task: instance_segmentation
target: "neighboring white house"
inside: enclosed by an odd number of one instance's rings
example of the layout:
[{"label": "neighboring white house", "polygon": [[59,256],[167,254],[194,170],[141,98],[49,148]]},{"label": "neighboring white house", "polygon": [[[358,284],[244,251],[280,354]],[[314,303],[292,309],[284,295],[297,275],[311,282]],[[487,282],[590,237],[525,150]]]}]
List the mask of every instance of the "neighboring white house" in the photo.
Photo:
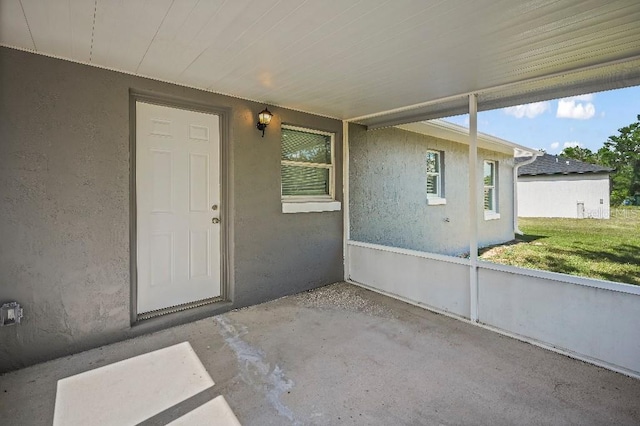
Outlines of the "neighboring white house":
[{"label": "neighboring white house", "polygon": [[[431,120],[371,131],[355,124],[350,131],[350,153],[352,160],[350,177],[351,231],[352,238],[365,242],[441,254],[456,255],[469,252],[469,146],[467,128],[439,120]],[[477,191],[480,222],[478,227],[479,245],[484,246],[512,240],[514,235],[514,155],[537,155],[537,151],[486,134],[478,133]]]},{"label": "neighboring white house", "polygon": [[[575,218],[591,218],[608,219],[610,215],[610,187],[609,175],[612,169],[567,158],[546,154],[539,157],[532,163],[524,165],[518,169],[518,216],[523,217],[552,217]],[[516,162],[524,162],[527,158],[517,158]]]}]

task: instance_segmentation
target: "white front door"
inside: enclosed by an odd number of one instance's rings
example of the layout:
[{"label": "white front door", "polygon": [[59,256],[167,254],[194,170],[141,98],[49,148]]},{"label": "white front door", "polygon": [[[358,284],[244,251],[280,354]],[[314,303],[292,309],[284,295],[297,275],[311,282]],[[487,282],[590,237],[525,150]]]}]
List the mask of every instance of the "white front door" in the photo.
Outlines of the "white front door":
[{"label": "white front door", "polygon": [[137,223],[137,314],[220,296],[221,292],[220,245],[220,155],[219,116],[138,102],[136,106],[136,177]]}]

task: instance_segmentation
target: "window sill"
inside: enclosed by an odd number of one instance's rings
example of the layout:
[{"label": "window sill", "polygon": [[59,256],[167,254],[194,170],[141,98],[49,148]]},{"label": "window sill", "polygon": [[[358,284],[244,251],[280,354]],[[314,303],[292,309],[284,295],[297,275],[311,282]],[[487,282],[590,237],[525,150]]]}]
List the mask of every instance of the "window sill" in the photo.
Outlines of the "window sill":
[{"label": "window sill", "polygon": [[316,202],[282,202],[282,213],[305,213],[316,212],[339,211],[341,210],[341,202],[337,201],[320,201]]},{"label": "window sill", "polygon": [[435,198],[427,198],[427,205],[446,205],[446,199],[444,198],[437,198],[433,197]]},{"label": "window sill", "polygon": [[500,214],[495,212],[489,211],[485,211],[484,214],[484,219],[487,220],[496,220],[501,218]]}]

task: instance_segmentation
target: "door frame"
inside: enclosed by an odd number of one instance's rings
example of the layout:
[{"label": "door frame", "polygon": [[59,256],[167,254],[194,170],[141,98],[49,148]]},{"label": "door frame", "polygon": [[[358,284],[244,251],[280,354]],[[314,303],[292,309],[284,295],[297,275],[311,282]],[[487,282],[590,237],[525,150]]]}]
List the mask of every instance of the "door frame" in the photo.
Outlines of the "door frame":
[{"label": "door frame", "polygon": [[[227,305],[233,300],[233,263],[231,245],[233,232],[232,215],[233,208],[232,204],[233,200],[231,187],[232,183],[230,165],[230,128],[229,123],[231,112],[230,108],[207,104],[167,95],[130,89],[129,94],[129,111],[130,131],[129,152],[130,180],[129,184],[130,226],[130,316],[131,326],[143,320],[185,310],[191,308],[208,306],[211,314],[215,313],[221,303]],[[137,293],[138,289],[137,272],[137,205],[136,182],[136,102],[142,102],[179,109],[212,114],[219,116],[220,139],[219,150],[220,165],[219,169],[221,206],[220,213],[221,224],[220,237],[220,266],[221,274],[220,279],[221,293],[218,297],[202,301],[185,304],[140,315],[137,311]]]}]

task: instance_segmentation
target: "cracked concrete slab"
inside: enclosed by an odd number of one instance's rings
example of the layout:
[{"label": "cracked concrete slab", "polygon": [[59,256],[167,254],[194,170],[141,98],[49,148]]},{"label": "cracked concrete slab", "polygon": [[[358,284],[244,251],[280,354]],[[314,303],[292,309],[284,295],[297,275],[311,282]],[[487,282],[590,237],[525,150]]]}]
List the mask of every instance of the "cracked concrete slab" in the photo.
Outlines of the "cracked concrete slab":
[{"label": "cracked concrete slab", "polygon": [[63,358],[0,376],[0,416],[17,424],[52,424],[57,380],[187,340],[216,384],[208,392],[155,416],[144,424],[166,424],[222,394],[242,425],[310,424],[315,425],[352,424],[479,424],[640,425],[640,381],[579,361],[344,283],[340,283],[310,292],[288,297]]}]

